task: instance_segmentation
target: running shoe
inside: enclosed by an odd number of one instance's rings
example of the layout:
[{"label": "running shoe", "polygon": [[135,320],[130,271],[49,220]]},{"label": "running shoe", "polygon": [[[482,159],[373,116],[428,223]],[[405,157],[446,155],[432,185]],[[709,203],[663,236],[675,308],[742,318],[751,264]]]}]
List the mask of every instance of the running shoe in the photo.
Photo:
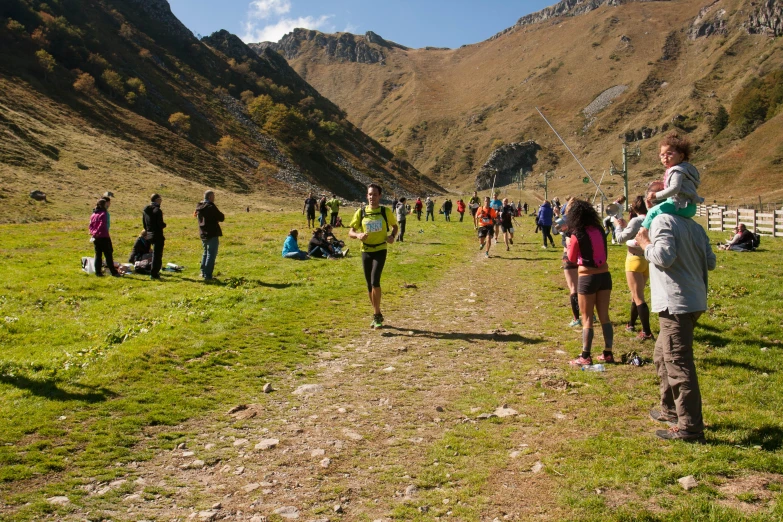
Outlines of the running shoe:
[{"label": "running shoe", "polygon": [[583,366],[588,365],[588,366],[593,364],[592,359],[591,357],[587,357],[587,358],[580,356],[579,357],[573,360],[569,361],[569,364],[576,366]]},{"label": "running shoe", "polygon": [[373,319],[370,326],[375,329],[380,328],[383,326],[383,316],[380,314],[373,314]]},{"label": "running shoe", "polygon": [[548,248],[545,244],[544,246],[543,244],[542,249],[547,249]]},{"label": "running shoe", "polygon": [[484,249],[485,245],[485,243],[481,243],[480,246],[479,251],[480,249],[480,251]]},{"label": "running shoe", "polygon": [[577,319],[575,319],[571,321],[568,325],[569,327],[573,328],[578,326],[582,326],[581,318]]},{"label": "running shoe", "polygon": [[625,328],[625,332],[635,334],[636,332],[635,327],[630,325],[631,324],[626,324],[624,330]]},{"label": "running shoe", "polygon": [[636,340],[639,342],[643,342],[649,340],[654,340],[654,335],[652,334],[646,334],[642,331],[636,336]]},{"label": "running shoe", "polygon": [[507,246],[507,251],[510,251],[510,247]]},{"label": "running shoe", "polygon": [[599,363],[614,364],[615,362],[613,355],[614,354],[603,355],[605,354],[601,354],[597,356],[597,360]]},{"label": "running shoe", "polygon": [[509,240],[510,244],[514,245],[513,244],[513,238],[510,238]]},{"label": "running shoe", "polygon": [[489,258],[490,256],[488,251],[486,252],[485,253],[485,257]]}]

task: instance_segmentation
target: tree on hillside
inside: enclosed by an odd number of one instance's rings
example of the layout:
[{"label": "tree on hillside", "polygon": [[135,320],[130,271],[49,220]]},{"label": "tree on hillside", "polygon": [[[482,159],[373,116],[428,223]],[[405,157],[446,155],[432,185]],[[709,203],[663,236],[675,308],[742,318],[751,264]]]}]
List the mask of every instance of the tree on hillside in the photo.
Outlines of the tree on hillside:
[{"label": "tree on hillside", "polygon": [[248,105],[248,111],[251,117],[257,125],[262,126],[265,124],[269,114],[275,104],[270,95],[260,95],[251,101]]},{"label": "tree on hillside", "polygon": [[718,109],[713,117],[709,123],[710,130],[712,135],[715,136],[725,129],[729,122],[729,116],[728,112],[722,104]]},{"label": "tree on hillside", "polygon": [[135,92],[139,96],[146,96],[147,94],[146,87],[143,81],[138,78],[130,78],[126,83],[129,89]]},{"label": "tree on hillside", "polygon": [[102,74],[101,77],[103,81],[109,89],[113,96],[114,95],[124,96],[125,94],[124,84],[121,76],[116,72],[110,69],[106,69]]},{"label": "tree on hillside", "polygon": [[97,91],[95,85],[95,80],[91,74],[85,72],[80,74],[77,78],[73,85],[74,89],[78,92],[90,96],[95,95]]},{"label": "tree on hillside", "polygon": [[173,130],[178,134],[183,136],[188,134],[190,130],[190,116],[186,115],[182,112],[178,112],[171,115],[168,121]]},{"label": "tree on hillside", "polygon": [[56,65],[56,62],[53,56],[46,51],[41,49],[35,53],[39,66],[44,73],[45,80],[48,81],[48,75],[53,72]]},{"label": "tree on hillside", "polygon": [[228,159],[232,158],[236,154],[238,147],[237,141],[233,138],[229,136],[223,136],[217,143],[216,147],[219,155],[220,155]]},{"label": "tree on hillside", "polygon": [[398,167],[402,168],[402,163],[408,158],[408,154],[405,148],[398,146],[394,147],[392,151],[397,161]]}]

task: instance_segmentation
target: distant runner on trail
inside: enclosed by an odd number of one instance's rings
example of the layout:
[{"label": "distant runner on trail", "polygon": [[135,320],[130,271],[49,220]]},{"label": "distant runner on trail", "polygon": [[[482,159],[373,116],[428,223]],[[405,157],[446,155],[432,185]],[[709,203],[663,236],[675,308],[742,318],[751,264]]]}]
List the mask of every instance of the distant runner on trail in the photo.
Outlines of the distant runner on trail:
[{"label": "distant runner on trail", "polygon": [[504,235],[504,239],[508,252],[510,249],[509,244],[513,244],[513,240],[514,230],[512,221],[515,213],[515,208],[513,204],[509,204],[509,199],[504,197],[502,211],[501,209],[500,224],[501,230]]},{"label": "distant runner on trail", "polygon": [[474,229],[478,229],[478,223],[476,217],[477,212],[481,204],[481,200],[478,195],[476,191],[474,191],[473,195],[469,201],[469,205],[470,211],[474,221]]},{"label": "distant runner on trail", "polygon": [[387,244],[393,244],[398,231],[398,226],[394,210],[380,206],[382,190],[379,185],[373,183],[368,186],[367,196],[368,206],[357,211],[352,218],[350,225],[349,237],[361,240],[362,262],[370,301],[373,307],[374,313],[371,328],[382,328],[384,319],[380,309],[382,295],[380,282],[387,255]]},{"label": "distant runner on trail", "polygon": [[307,198],[304,201],[303,214],[307,213],[307,224],[308,228],[315,227],[315,212],[318,201],[314,198],[312,193],[309,193]]},{"label": "distant runner on trail", "polygon": [[489,258],[489,253],[497,219],[497,213],[490,205],[490,198],[485,196],[484,206],[479,209],[476,217],[479,224],[478,235],[481,250],[486,246],[485,256]]},{"label": "distant runner on trail", "polygon": [[500,223],[499,217],[503,206],[503,202],[498,198],[499,192],[494,193],[494,199],[490,200],[490,205],[497,214],[497,218],[495,222],[494,235],[495,233],[495,241],[498,242]]}]

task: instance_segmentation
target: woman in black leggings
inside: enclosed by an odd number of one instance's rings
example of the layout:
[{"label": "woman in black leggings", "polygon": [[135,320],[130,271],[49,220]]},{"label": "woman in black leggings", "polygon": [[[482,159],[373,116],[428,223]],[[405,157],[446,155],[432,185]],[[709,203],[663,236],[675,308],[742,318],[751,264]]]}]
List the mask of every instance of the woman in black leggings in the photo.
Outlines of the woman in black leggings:
[{"label": "woman in black leggings", "polygon": [[371,328],[380,328],[383,324],[383,316],[380,309],[381,297],[380,279],[385,264],[387,253],[387,245],[393,243],[397,234],[398,228],[395,212],[391,209],[380,205],[381,187],[374,183],[369,185],[367,194],[368,204],[365,208],[359,209],[354,215],[350,225],[349,237],[360,240],[362,244],[361,250],[364,273],[367,284],[369,298],[374,310],[373,319],[371,323]]}]

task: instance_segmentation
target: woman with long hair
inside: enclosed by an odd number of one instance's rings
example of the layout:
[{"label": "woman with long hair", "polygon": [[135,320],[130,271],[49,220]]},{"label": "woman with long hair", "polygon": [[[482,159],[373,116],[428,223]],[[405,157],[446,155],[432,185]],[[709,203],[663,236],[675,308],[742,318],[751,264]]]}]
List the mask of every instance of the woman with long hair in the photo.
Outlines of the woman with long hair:
[{"label": "woman with long hair", "polygon": [[[625,328],[627,332],[635,333],[635,326],[637,318],[641,320],[642,330],[637,336],[638,341],[653,340],[653,336],[650,327],[650,311],[645,299],[645,287],[649,278],[649,264],[645,257],[633,254],[630,247],[636,243],[630,243],[626,258],[625,265],[626,278],[632,299],[630,315],[630,319]],[[644,197],[640,195],[635,199],[630,208],[636,215],[626,223],[622,218],[614,220],[616,226],[615,233],[616,241],[621,244],[633,239],[638,233],[647,214],[647,208]]]},{"label": "woman with long hair", "polygon": [[109,232],[110,224],[110,220],[108,212],[108,208],[110,204],[110,199],[105,198],[97,201],[96,205],[91,216],[89,228],[89,232],[93,239],[94,251],[95,251],[94,266],[96,276],[103,276],[102,265],[102,258],[105,257],[106,265],[112,276],[116,277],[121,276],[114,264],[113,257],[113,247]]},{"label": "woman with long hair", "polygon": [[569,196],[566,200],[566,204],[563,208],[562,217],[555,222],[560,231],[562,236],[563,251],[562,260],[562,267],[569,293],[573,320],[569,323],[569,327],[576,327],[582,325],[580,316],[578,296],[577,292],[578,274],[578,267],[576,263],[571,263],[568,258],[568,246],[572,238],[572,236],[566,221],[570,205],[575,199]]},{"label": "woman with long hair", "polygon": [[577,287],[579,308],[582,315],[582,331],[583,347],[580,356],[570,362],[575,365],[589,365],[593,363],[591,353],[594,334],[593,325],[593,312],[595,308],[601,324],[605,347],[602,355],[597,358],[598,362],[614,363],[612,350],[613,344],[613,327],[609,317],[609,305],[612,286],[612,281],[607,261],[607,244],[602,222],[594,208],[587,201],[575,200],[569,205],[566,221],[571,234],[568,250],[568,261],[578,266],[578,282]]}]

